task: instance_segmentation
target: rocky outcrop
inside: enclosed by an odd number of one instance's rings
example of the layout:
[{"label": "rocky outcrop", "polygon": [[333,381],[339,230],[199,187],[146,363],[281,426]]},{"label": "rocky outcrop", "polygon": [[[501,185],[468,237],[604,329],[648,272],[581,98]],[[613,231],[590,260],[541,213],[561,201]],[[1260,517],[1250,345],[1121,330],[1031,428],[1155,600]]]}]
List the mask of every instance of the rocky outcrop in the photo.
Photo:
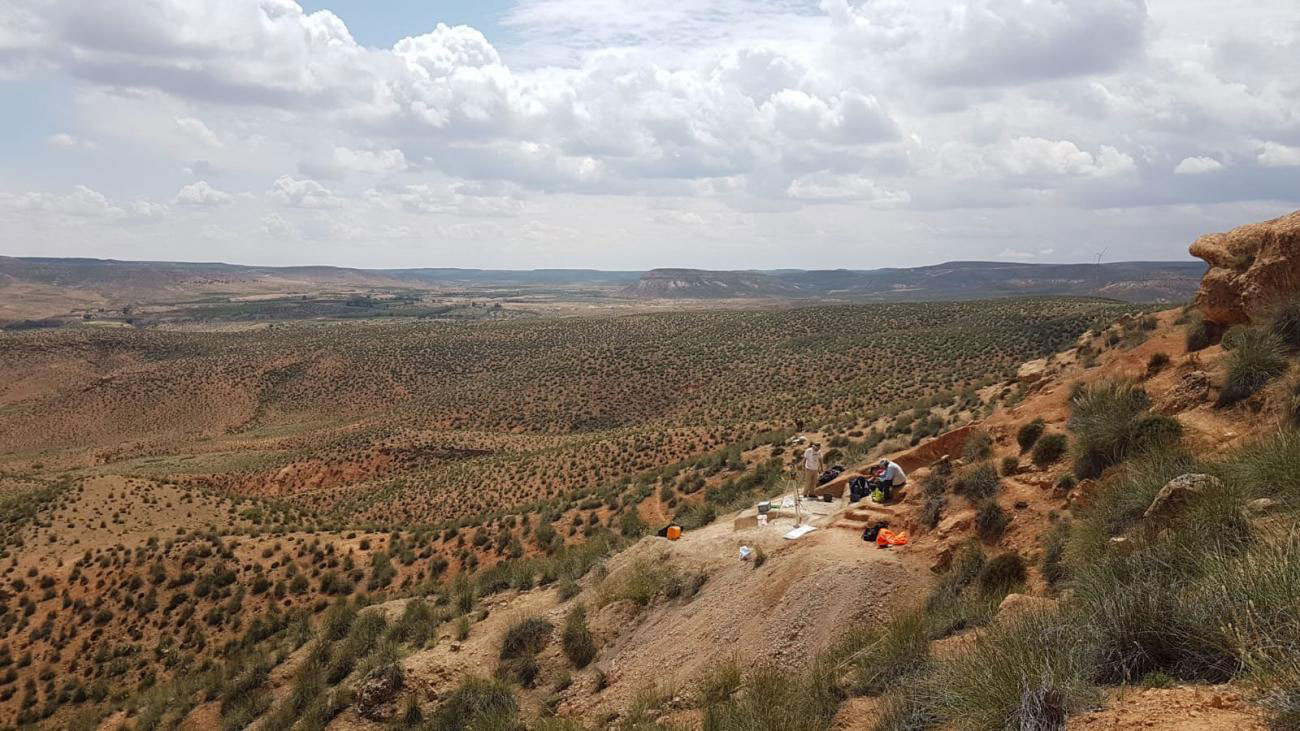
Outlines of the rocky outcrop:
[{"label": "rocky outcrop", "polygon": [[402,689],[404,678],[402,669],[394,663],[374,669],[360,681],[357,690],[357,711],[363,717],[371,720],[380,721],[390,718],[396,711],[395,702],[397,693]]},{"label": "rocky outcrop", "polygon": [[1052,611],[1058,608],[1059,604],[1056,600],[1050,598],[1033,596],[1023,594],[1013,593],[1008,595],[1001,601],[994,621],[1003,622],[1030,613]]},{"label": "rocky outcrop", "polygon": [[1206,261],[1210,265],[1194,301],[1207,321],[1221,325],[1229,325],[1249,322],[1277,301],[1300,289],[1300,210],[1287,216],[1267,222],[1246,225],[1228,232],[1203,236],[1191,246],[1189,253]]},{"label": "rocky outcrop", "polygon": [[1023,363],[1019,368],[1017,374],[1017,379],[1021,384],[1026,385],[1035,383],[1041,380],[1046,374],[1048,365],[1046,358],[1041,358]]},{"label": "rocky outcrop", "polygon": [[1156,409],[1160,413],[1168,415],[1177,414],[1200,405],[1210,399],[1211,379],[1205,371],[1194,370],[1183,374],[1170,390],[1162,397],[1158,399]]},{"label": "rocky outcrop", "polygon": [[1178,514],[1192,498],[1211,490],[1220,489],[1223,484],[1214,476],[1202,474],[1184,474],[1169,481],[1157,494],[1143,515],[1143,520],[1159,522],[1167,520]]}]

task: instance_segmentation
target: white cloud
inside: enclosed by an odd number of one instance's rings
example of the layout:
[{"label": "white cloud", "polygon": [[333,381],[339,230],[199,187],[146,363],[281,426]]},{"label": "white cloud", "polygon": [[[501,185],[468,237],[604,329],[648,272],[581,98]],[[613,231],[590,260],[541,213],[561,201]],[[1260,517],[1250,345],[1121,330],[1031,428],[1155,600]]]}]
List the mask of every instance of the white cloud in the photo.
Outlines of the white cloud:
[{"label": "white cloud", "polygon": [[278,213],[272,213],[262,217],[259,221],[263,232],[269,236],[279,239],[297,237],[299,234],[295,227],[287,221]]},{"label": "white cloud", "polygon": [[182,187],[175,197],[173,202],[179,205],[198,207],[213,207],[229,205],[234,201],[234,196],[230,194],[211,187],[206,181],[201,181]]},{"label": "white cloud", "polygon": [[1174,172],[1177,175],[1197,175],[1222,169],[1223,165],[1216,159],[1202,156],[1185,158],[1175,167]]},{"label": "white cloud", "polygon": [[1258,155],[1259,163],[1267,167],[1281,167],[1300,166],[1300,147],[1288,146],[1273,142],[1265,142]]},{"label": "white cloud", "polygon": [[386,175],[402,171],[407,168],[407,161],[401,149],[375,150],[355,150],[345,147],[335,147],[332,160],[334,165],[338,170],[369,175]]},{"label": "white cloud", "polygon": [[998,157],[997,163],[1007,172],[1013,175],[1047,175],[1104,177],[1136,171],[1136,165],[1133,158],[1108,145],[1102,145],[1097,153],[1084,152],[1073,142],[1066,140],[1051,140],[1035,137],[1020,137],[1009,141],[1002,149],[1005,154]]},{"label": "white cloud", "polygon": [[1007,248],[997,254],[997,257],[1003,259],[1031,259],[1036,258],[1036,255]]},{"label": "white cloud", "polygon": [[175,119],[176,126],[187,136],[208,147],[221,147],[222,143],[215,133],[202,121],[193,117],[183,117]]},{"label": "white cloud", "polygon": [[54,147],[69,149],[81,148],[82,149],[93,149],[97,146],[94,143],[76,136],[69,133],[57,133],[47,137],[47,142]]},{"label": "white cloud", "polygon": [[[109,185],[77,168],[78,156],[64,154],[40,176],[61,193],[13,194],[4,199],[5,223],[40,225],[55,218],[81,221],[109,241],[117,227],[143,220],[159,225],[132,229],[130,244],[153,235],[172,248],[203,225],[211,242],[254,258],[292,250],[236,242],[305,238],[314,244],[300,256],[356,256],[358,240],[391,247],[417,262],[448,254],[435,243],[445,236],[475,256],[530,256],[554,265],[539,248],[513,248],[521,242],[550,242],[580,265],[584,256],[646,260],[637,246],[660,252],[674,225],[704,243],[672,250],[687,262],[725,251],[733,264],[782,265],[780,241],[825,242],[829,258],[908,256],[921,260],[963,258],[972,242],[998,241],[969,255],[1038,251],[1045,240],[1066,259],[1101,239],[1131,242],[1147,258],[1185,255],[1184,238],[1234,222],[1231,214],[1271,216],[1300,204],[1291,170],[1300,163],[1300,77],[1293,72],[1300,41],[1292,0],[1264,0],[1240,7],[1202,0],[868,0],[717,0],[704,12],[691,0],[514,0],[499,38],[465,26],[424,24],[388,49],[358,45],[341,18],[327,11],[308,13],[291,0],[103,0],[92,14],[71,0],[10,0],[0,4],[0,77],[25,79],[67,102],[69,130],[48,138],[44,156],[97,143],[94,164],[120,172]],[[200,222],[140,196],[183,170],[199,181],[182,189],[170,204],[209,207]],[[912,247],[860,242],[862,228],[892,232]],[[12,190],[36,189],[11,168],[2,182]],[[405,231],[427,232],[426,250],[409,249]],[[102,202],[73,186],[88,179],[103,187]],[[1172,158],[1169,151],[1213,151],[1208,157]]]},{"label": "white cloud", "polygon": [[344,201],[318,182],[308,179],[296,179],[288,175],[279,177],[274,183],[270,195],[285,205],[302,208],[312,208],[317,209],[336,208],[342,206]]},{"label": "white cloud", "polygon": [[11,199],[11,204],[14,208],[35,213],[78,218],[120,218],[126,215],[123,209],[115,205],[102,193],[84,185],[76,185],[70,194],[59,194],[44,192],[32,192],[21,194]]},{"label": "white cloud", "polygon": [[907,192],[881,187],[873,180],[857,175],[837,175],[817,174],[802,177],[791,182],[786,191],[787,196],[794,199],[812,201],[866,201],[874,207],[889,208],[907,205],[912,199]]}]

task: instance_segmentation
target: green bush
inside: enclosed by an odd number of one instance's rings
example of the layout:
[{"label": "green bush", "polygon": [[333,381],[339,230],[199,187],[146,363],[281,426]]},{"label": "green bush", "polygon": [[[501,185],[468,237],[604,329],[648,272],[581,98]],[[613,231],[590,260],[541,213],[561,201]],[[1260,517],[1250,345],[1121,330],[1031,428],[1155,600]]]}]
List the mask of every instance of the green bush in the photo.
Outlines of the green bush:
[{"label": "green bush", "polygon": [[1158,352],[1151,355],[1147,362],[1146,373],[1147,377],[1152,377],[1168,366],[1171,361],[1170,356],[1166,353],[1162,352]]},{"label": "green bush", "polygon": [[989,461],[963,469],[955,478],[953,482],[953,491],[973,502],[989,498],[997,494],[1001,485],[997,471]]},{"label": "green bush", "polygon": [[1068,427],[1075,435],[1074,473],[1081,478],[1096,478],[1107,468],[1145,451],[1171,449],[1181,434],[1181,425],[1172,418],[1148,413],[1150,402],[1145,390],[1130,381],[1109,381],[1087,385],[1071,399],[1073,411]]},{"label": "green bush", "polygon": [[1025,452],[1032,448],[1036,442],[1043,433],[1045,429],[1045,423],[1042,418],[1037,418],[1021,426],[1017,433],[1017,442],[1021,452]]},{"label": "green bush", "polygon": [[862,646],[850,664],[853,670],[848,691],[854,695],[878,695],[899,684],[908,682],[911,677],[925,667],[930,655],[929,627],[925,616],[917,612],[902,612],[876,632],[867,633],[852,644]]},{"label": "green bush", "polygon": [[587,626],[584,607],[578,606],[570,611],[566,618],[562,636],[562,645],[565,656],[569,659],[575,668],[581,669],[585,667],[595,658],[597,651],[594,639]]},{"label": "green bush", "polygon": [[995,557],[987,562],[981,570],[978,579],[978,584],[981,590],[988,593],[997,592],[1007,593],[1024,584],[1027,579],[1028,573],[1023,559],[1018,553],[1008,552]]},{"label": "green bush", "polygon": [[976,534],[983,540],[991,542],[1001,537],[1010,523],[1010,518],[1005,511],[995,500],[988,499],[981,504],[977,511],[975,519]]},{"label": "green bush", "polygon": [[429,721],[429,727],[434,731],[508,731],[515,727],[518,705],[508,685],[501,681],[469,677],[464,680],[438,708]]},{"label": "green bush", "polygon": [[1070,715],[1090,708],[1100,697],[1089,677],[1094,666],[1090,643],[1084,632],[1074,623],[1062,621],[1052,613],[1030,612],[994,624],[970,649],[939,665],[929,701],[934,713],[957,729],[976,731],[991,729],[1062,729]]},{"label": "green bush", "polygon": [[1033,448],[1031,458],[1034,464],[1040,469],[1044,469],[1062,458],[1068,450],[1068,437],[1061,433],[1053,433],[1045,436],[1037,442]]},{"label": "green bush", "polygon": [[621,517],[619,523],[620,534],[625,538],[636,539],[646,534],[648,528],[637,512],[635,507],[630,507]]},{"label": "green bush", "polygon": [[946,507],[947,499],[943,494],[937,495],[930,495],[926,497],[920,518],[921,523],[928,528],[933,529],[938,525],[942,518],[943,509]]},{"label": "green bush", "polygon": [[1300,297],[1293,297],[1274,307],[1271,313],[1269,325],[1270,330],[1291,353],[1300,352]]},{"label": "green bush", "polygon": [[1001,469],[1003,476],[1011,476],[1016,474],[1019,470],[1020,465],[1018,456],[1008,455],[1002,459]]},{"label": "green bush", "polygon": [[688,503],[678,510],[674,517],[673,521],[679,525],[685,530],[694,530],[709,525],[717,518],[716,507],[706,504]]},{"label": "green bush", "polygon": [[985,430],[974,430],[969,435],[963,447],[963,458],[966,462],[971,463],[989,459],[992,454],[993,439]]},{"label": "green bush", "polygon": [[516,622],[508,628],[503,638],[499,654],[500,660],[509,660],[526,656],[535,655],[543,649],[549,640],[553,625],[549,622],[538,617],[529,617]]},{"label": "green bush", "polygon": [[1066,560],[1066,549],[1070,532],[1070,522],[1062,521],[1056,524],[1046,533],[1042,536],[1041,541],[1043,548],[1041,571],[1050,591],[1056,592],[1068,577],[1069,572]]},{"label": "green bush", "polygon": [[684,581],[679,571],[665,556],[653,561],[645,558],[639,558],[608,576],[601,583],[597,591],[598,605],[603,606],[615,601],[626,600],[640,606],[647,606],[661,598],[671,599],[681,596],[685,590]]},{"label": "green bush", "polygon": [[1281,339],[1270,331],[1256,327],[1235,327],[1224,336],[1224,347],[1229,351],[1226,360],[1226,378],[1215,405],[1221,407],[1231,406],[1253,395],[1274,379],[1283,374],[1287,368],[1285,345]]},{"label": "green bush", "polygon": [[721,702],[704,706],[703,731],[753,731],[758,728],[786,731],[824,731],[834,718],[842,697],[836,686],[834,668],[827,663],[818,663],[809,671],[791,678],[787,671],[766,665],[757,667],[746,676],[744,692],[735,694]]},{"label": "green bush", "polygon": [[737,658],[731,657],[710,666],[695,682],[695,697],[699,706],[705,707],[730,701],[733,695],[743,687],[744,673],[741,663]]},{"label": "green bush", "polygon": [[1218,343],[1223,333],[1222,328],[1206,321],[1197,313],[1192,318],[1187,327],[1185,344],[1187,353],[1199,351]]}]

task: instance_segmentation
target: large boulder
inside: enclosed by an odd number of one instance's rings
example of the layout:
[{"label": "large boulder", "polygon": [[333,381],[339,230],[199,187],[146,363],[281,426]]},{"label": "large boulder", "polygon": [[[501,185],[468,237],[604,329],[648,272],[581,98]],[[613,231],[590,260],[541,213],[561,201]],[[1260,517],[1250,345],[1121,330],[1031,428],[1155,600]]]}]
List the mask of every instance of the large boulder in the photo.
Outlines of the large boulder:
[{"label": "large boulder", "polygon": [[1046,375],[1048,364],[1046,358],[1041,358],[1023,363],[1019,368],[1017,374],[1017,379],[1021,384],[1028,385],[1039,381]]},{"label": "large boulder", "polygon": [[356,700],[358,713],[363,717],[375,721],[382,721],[392,717],[396,709],[396,696],[403,686],[404,676],[402,669],[397,664],[388,664],[373,670],[358,683]]},{"label": "large boulder", "polygon": [[1207,321],[1221,325],[1250,322],[1280,298],[1295,292],[1300,288],[1300,210],[1284,217],[1270,221],[1243,226],[1226,233],[1219,233],[1203,236],[1190,247],[1190,254],[1205,260],[1210,266],[1197,293],[1195,302]]},{"label": "large boulder", "polygon": [[1203,474],[1183,474],[1169,481],[1157,494],[1143,515],[1143,520],[1159,522],[1165,521],[1179,513],[1192,498],[1211,490],[1221,489],[1222,483],[1214,476]]}]

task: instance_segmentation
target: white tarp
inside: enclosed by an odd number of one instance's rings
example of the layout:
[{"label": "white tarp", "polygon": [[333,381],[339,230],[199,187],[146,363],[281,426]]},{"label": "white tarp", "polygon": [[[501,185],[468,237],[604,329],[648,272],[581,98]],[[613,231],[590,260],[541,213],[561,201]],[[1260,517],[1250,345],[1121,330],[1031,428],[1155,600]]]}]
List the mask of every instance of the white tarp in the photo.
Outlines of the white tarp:
[{"label": "white tarp", "polygon": [[795,528],[785,534],[783,538],[790,540],[796,540],[817,529],[816,527],[811,525],[803,525]]}]

